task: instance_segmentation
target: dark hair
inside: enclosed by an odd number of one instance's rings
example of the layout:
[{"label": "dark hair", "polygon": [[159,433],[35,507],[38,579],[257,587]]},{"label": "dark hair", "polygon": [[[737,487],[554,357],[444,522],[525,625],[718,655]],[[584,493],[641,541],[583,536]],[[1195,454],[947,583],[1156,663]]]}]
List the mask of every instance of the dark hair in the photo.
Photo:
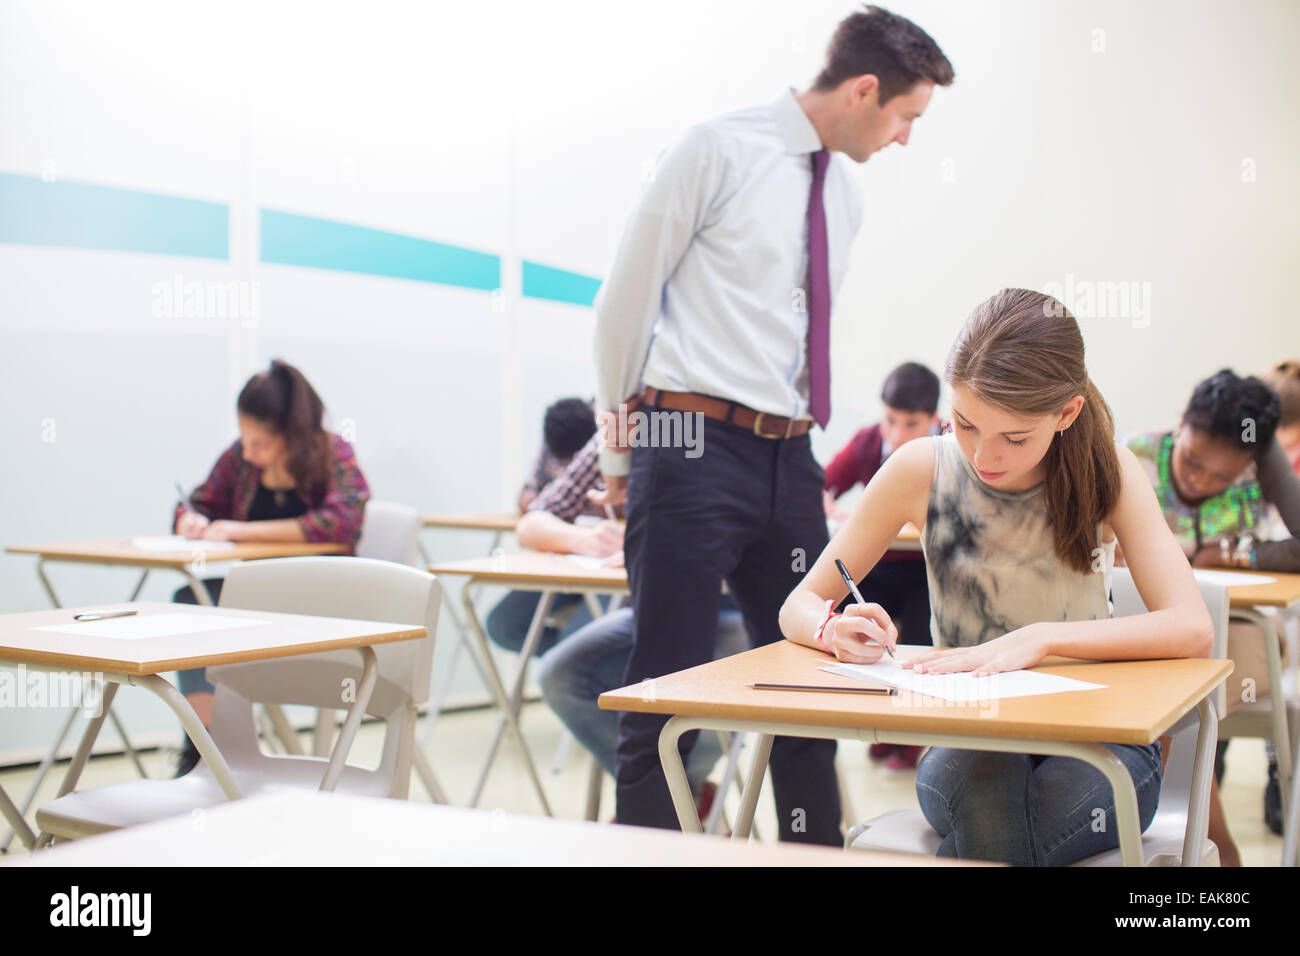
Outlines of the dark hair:
[{"label": "dark hair", "polygon": [[324,408],[321,399],[300,371],[279,359],[272,359],[269,370],[253,375],[242,389],[237,401],[238,412],[256,420],[272,432],[285,438],[288,455],[288,470],[300,495],[306,498],[316,488],[327,483],[331,451],[329,437],[322,427]]},{"label": "dark hair", "polygon": [[551,454],[560,459],[570,459],[588,442],[596,430],[596,420],[591,404],[582,399],[574,397],[558,400],[549,406],[545,412],[543,428],[544,443]]},{"label": "dark hair", "polygon": [[1093,552],[1099,545],[1097,527],[1118,501],[1121,484],[1110,410],[1088,376],[1084,361],[1084,344],[1076,320],[1057,299],[1029,290],[1006,288],[975,308],[958,335],[947,359],[945,377],[950,383],[967,385],[982,401],[1018,416],[1056,415],[1074,395],[1083,395],[1084,403],[1078,417],[1062,434],[1054,436],[1045,456],[1044,500],[1057,554],[1066,565],[1084,573],[1091,569]]},{"label": "dark hair", "polygon": [[814,83],[814,90],[826,91],[836,88],[846,79],[867,74],[875,75],[879,82],[878,103],[882,106],[896,95],[905,93],[920,81],[929,81],[938,86],[948,86],[955,80],[952,65],[934,40],[912,21],[876,6],[866,5],[863,12],[853,13],[839,23],[828,45],[825,65]]},{"label": "dark hair", "polygon": [[[1240,378],[1231,370],[1225,368],[1199,383],[1195,388],[1183,415],[1184,424],[1207,433],[1213,439],[1234,449],[1249,451],[1254,456],[1261,454],[1272,442],[1281,416],[1281,404],[1276,392],[1255,376]],[[1248,429],[1247,421],[1253,422],[1253,428]]]},{"label": "dark hair", "polygon": [[1290,427],[1300,423],[1300,359],[1286,359],[1278,362],[1267,372],[1259,377],[1276,392],[1280,400],[1281,408],[1279,426]]},{"label": "dark hair", "polygon": [[937,375],[924,365],[914,362],[907,362],[896,367],[886,378],[882,391],[881,398],[884,404],[901,411],[924,412],[932,415],[937,411],[940,387],[940,381]]}]

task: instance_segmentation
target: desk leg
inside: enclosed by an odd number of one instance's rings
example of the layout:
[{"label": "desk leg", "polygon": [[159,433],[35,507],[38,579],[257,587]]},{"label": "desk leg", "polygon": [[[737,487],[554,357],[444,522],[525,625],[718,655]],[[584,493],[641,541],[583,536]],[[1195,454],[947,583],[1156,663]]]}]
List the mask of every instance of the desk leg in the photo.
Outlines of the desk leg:
[{"label": "desk leg", "polygon": [[[98,708],[94,716],[88,719],[86,728],[70,763],[56,796],[61,798],[74,790],[96,739],[110,709],[118,688],[118,684],[106,675]],[[53,838],[52,834],[41,832],[35,843],[35,849],[47,846]]]},{"label": "desk leg", "polygon": [[42,557],[37,560],[36,571],[39,579],[54,608],[62,608],[63,606],[58,599],[48,578],[45,573],[44,567],[46,563],[46,559]]},{"label": "desk leg", "polygon": [[1210,784],[1217,738],[1218,719],[1213,704],[1212,693],[1198,703],[1199,723],[1188,813],[1181,863],[1183,867],[1200,867],[1208,828],[1208,811]]},{"label": "desk leg", "polygon": [[732,839],[748,839],[751,832],[758,798],[767,769],[774,740],[774,736],[770,734],[760,734],[756,746],[733,832]]},{"label": "desk leg", "polygon": [[[31,808],[37,793],[48,775],[68,733],[79,712],[80,708],[74,706],[70,708],[58,736],[43,758],[32,781],[20,804],[19,813],[24,816]],[[16,831],[12,828],[0,844],[0,852],[6,852]]]},{"label": "desk leg", "polygon": [[1270,682],[1270,694],[1273,737],[1277,754],[1280,786],[1284,819],[1289,809],[1291,787],[1294,768],[1280,656],[1276,631],[1271,620],[1255,608],[1231,608],[1230,618],[1253,624],[1258,628],[1263,636]]},{"label": "desk leg", "polygon": [[109,679],[119,680],[147,689],[162,699],[176,715],[204,761],[229,800],[241,799],[243,795],[226,761],[186,698],[171,684],[158,675],[126,676],[115,676]]},{"label": "desk leg", "polygon": [[[528,665],[539,641],[554,602],[555,592],[547,591],[542,593],[520,651],[513,686],[508,699],[510,711],[517,728]],[[476,802],[486,781],[490,767],[494,762],[506,729],[505,714],[500,714],[498,718],[496,731],[488,753],[487,760],[478,781],[474,798]]]},{"label": "desk leg", "polygon": [[151,569],[145,567],[131,595],[128,599],[129,602],[135,602],[138,598],[149,575]]},{"label": "desk leg", "polygon": [[695,724],[688,718],[672,716],[664,726],[659,737],[659,750],[661,763],[682,831],[696,833],[703,832],[678,747],[679,738],[685,733],[695,728]]},{"label": "desk leg", "polygon": [[[477,583],[472,577],[462,589],[462,602],[466,616],[466,620],[475,639],[480,670],[487,678],[488,685],[505,724],[505,729],[515,741],[543,810],[547,816],[553,816],[538,774],[511,707],[510,702],[491,655],[486,634],[478,619],[473,603]],[[477,806],[495,751],[495,746],[484,766],[468,806]]]},{"label": "desk leg", "polygon": [[372,646],[365,646],[360,649],[364,663],[362,677],[357,693],[356,699],[352,704],[335,743],[327,771],[320,787],[321,791],[333,791],[339,781],[356,734],[377,683],[377,656]]},{"label": "desk leg", "polygon": [[10,824],[11,830],[10,837],[16,833],[23,846],[30,848],[35,844],[36,838],[22,815],[2,788],[0,788],[0,812]]}]

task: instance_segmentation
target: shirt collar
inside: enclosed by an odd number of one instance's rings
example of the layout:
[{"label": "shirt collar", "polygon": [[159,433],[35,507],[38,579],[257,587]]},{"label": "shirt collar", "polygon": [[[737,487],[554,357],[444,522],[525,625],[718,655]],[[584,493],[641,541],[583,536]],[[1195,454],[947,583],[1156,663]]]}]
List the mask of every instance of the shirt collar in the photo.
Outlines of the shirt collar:
[{"label": "shirt collar", "polygon": [[773,115],[786,146],[787,153],[793,155],[814,153],[823,147],[816,130],[795,97],[793,88],[788,88],[772,104]]}]

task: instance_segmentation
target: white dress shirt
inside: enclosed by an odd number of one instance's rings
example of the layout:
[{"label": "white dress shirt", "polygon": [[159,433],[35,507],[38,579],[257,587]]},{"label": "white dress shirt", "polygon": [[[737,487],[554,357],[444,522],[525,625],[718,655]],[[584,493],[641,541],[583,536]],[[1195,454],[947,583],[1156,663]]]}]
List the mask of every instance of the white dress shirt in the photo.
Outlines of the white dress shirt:
[{"label": "white dress shirt", "polygon": [[[615,409],[643,385],[725,398],[764,413],[808,419],[807,211],[812,179],[811,154],[822,147],[818,135],[790,89],[772,103],[733,112],[694,126],[660,158],[656,170],[626,228],[610,273],[596,297],[595,354],[599,409]],[[824,185],[832,306],[845,273],[850,243],[861,225],[862,195],[843,157],[832,154]],[[627,474],[630,456],[602,449],[601,464],[606,474]]]}]

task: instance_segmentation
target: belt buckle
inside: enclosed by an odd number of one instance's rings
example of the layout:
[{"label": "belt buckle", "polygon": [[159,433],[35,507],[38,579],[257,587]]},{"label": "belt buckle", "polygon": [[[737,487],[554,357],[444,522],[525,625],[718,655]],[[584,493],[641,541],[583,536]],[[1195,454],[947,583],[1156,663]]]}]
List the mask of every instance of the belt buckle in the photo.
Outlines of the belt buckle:
[{"label": "belt buckle", "polygon": [[793,424],[793,419],[787,419],[787,423],[784,435],[780,434],[768,434],[761,431],[761,421],[766,413],[757,412],[752,428],[753,432],[756,436],[774,440],[781,439],[787,439],[790,437]]}]

